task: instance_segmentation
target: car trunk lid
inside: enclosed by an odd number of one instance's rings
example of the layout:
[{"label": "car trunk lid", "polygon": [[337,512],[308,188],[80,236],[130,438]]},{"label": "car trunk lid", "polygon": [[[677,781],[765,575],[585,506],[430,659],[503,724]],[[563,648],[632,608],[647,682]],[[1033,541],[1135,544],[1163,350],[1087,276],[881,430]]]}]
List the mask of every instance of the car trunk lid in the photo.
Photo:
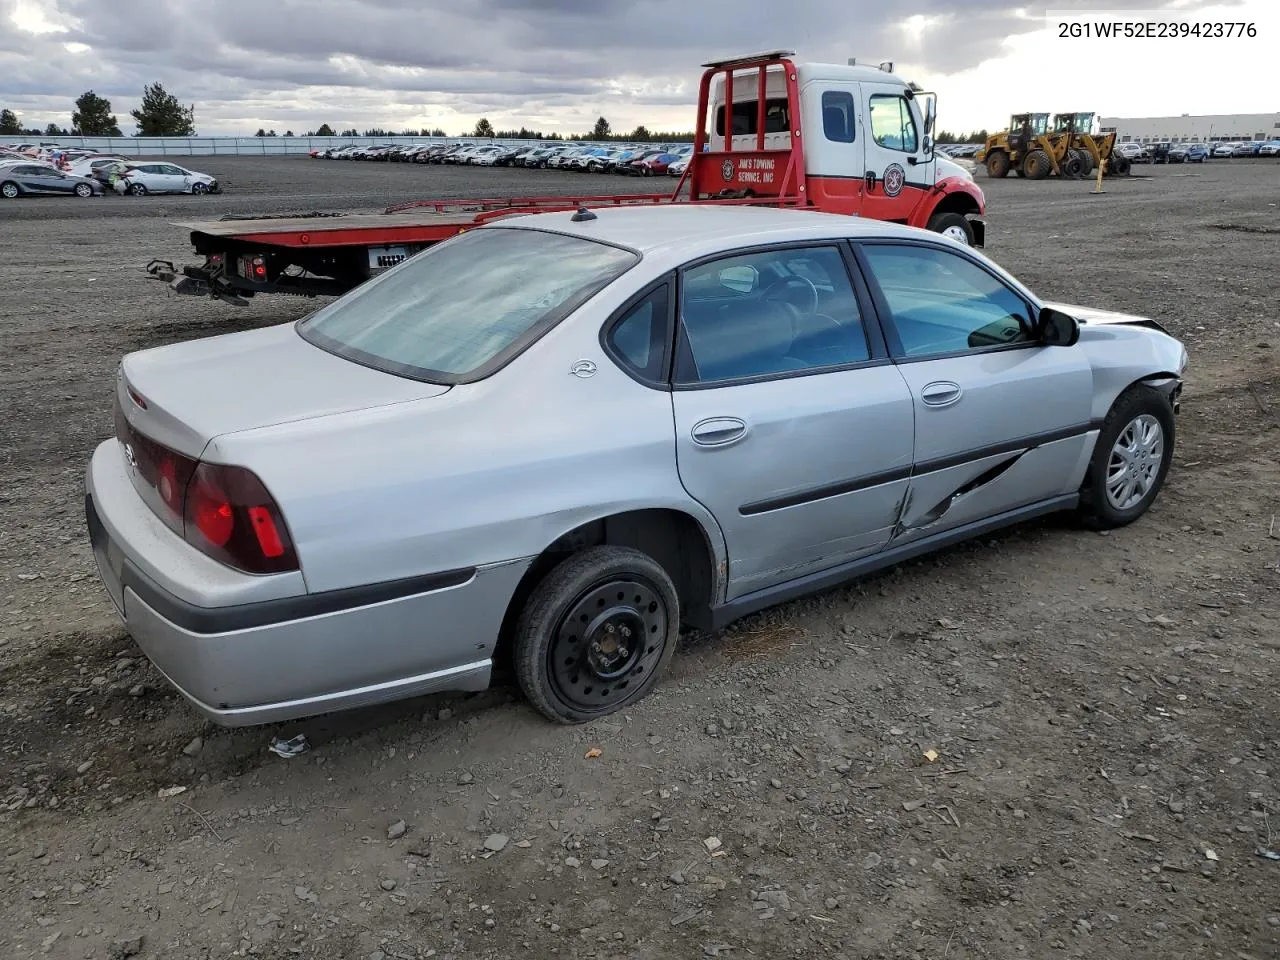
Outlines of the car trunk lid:
[{"label": "car trunk lid", "polygon": [[198,459],[210,440],[222,434],[439,396],[449,387],[406,379],[369,368],[327,352],[303,340],[290,323],[270,327],[143,350],[126,356],[119,369],[116,399],[127,421],[141,434],[187,457]]}]

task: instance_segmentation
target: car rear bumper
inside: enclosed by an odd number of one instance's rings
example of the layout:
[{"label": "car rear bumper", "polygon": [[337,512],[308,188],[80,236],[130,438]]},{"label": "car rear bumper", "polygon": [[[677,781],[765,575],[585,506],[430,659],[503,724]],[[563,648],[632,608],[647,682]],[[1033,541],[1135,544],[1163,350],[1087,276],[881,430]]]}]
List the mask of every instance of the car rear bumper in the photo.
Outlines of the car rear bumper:
[{"label": "car rear bumper", "polygon": [[[162,674],[203,715],[220,726],[245,726],[287,720],[446,690],[481,690],[489,684],[493,653],[507,605],[529,563],[517,561],[323,593],[306,593],[214,606],[191,603],[180,584],[162,583],[156,569],[199,576],[205,558],[156,520],[157,530],[140,527],[135,510],[150,512],[112,461],[122,460],[109,441],[95,452],[86,483],[85,516],[101,580],[134,640]],[[221,575],[262,582],[274,577],[255,577],[222,568]]]}]

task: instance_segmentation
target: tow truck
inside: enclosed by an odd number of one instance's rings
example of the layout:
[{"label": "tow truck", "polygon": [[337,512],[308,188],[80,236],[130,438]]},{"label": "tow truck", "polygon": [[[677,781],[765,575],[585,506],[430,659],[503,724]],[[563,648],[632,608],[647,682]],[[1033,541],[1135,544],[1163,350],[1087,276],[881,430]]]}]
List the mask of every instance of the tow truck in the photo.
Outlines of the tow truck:
[{"label": "tow truck", "polygon": [[792,50],[773,50],[704,63],[700,83],[694,151],[672,194],[425,200],[394,205],[379,213],[235,218],[183,224],[202,263],[178,268],[170,261],[152,260],[146,271],[178,293],[206,295],[241,306],[259,294],[339,295],[436,243],[496,219],[533,213],[624,205],[678,203],[768,205],[875,218],[934,230],[973,246],[985,246],[985,198],[966,170],[935,152],[932,136],[938,98],[895,75],[892,62],[831,64],[796,62]]}]

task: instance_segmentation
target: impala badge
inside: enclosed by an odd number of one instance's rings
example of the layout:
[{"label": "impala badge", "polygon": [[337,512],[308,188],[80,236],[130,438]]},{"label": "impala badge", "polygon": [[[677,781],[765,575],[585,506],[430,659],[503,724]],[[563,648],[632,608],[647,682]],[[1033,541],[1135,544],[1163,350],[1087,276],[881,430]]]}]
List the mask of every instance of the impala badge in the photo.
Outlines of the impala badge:
[{"label": "impala badge", "polygon": [[581,378],[588,378],[594,375],[597,371],[597,367],[595,363],[588,359],[581,359],[571,364],[570,373],[575,376]]}]

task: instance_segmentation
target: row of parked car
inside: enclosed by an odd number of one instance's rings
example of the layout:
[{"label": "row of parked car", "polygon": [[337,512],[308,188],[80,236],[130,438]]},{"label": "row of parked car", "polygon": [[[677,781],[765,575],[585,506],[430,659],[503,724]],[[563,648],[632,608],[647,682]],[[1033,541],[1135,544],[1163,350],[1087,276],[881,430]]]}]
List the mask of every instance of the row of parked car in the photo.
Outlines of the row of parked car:
[{"label": "row of parked car", "polygon": [[72,195],[86,198],[111,193],[139,196],[154,193],[183,193],[196,195],[221,192],[221,186],[215,177],[165,161],[145,161],[82,151],[67,151],[57,145],[46,145],[33,151],[26,144],[16,147],[0,147],[0,198],[13,199],[21,196]]},{"label": "row of parked car", "polygon": [[1116,148],[1133,163],[1162,163],[1203,162],[1209,159],[1280,156],[1280,139],[1271,141],[1223,142],[1214,144],[1192,143],[1173,143],[1169,142],[1145,144],[1131,142],[1118,144]]},{"label": "row of parked car", "polygon": [[604,146],[560,143],[536,146],[487,143],[432,143],[411,145],[350,146],[311,151],[312,158],[489,166],[500,166],[568,170],[597,173],[615,173],[644,176],[665,175],[676,177],[683,175],[694,147],[690,144]]}]

